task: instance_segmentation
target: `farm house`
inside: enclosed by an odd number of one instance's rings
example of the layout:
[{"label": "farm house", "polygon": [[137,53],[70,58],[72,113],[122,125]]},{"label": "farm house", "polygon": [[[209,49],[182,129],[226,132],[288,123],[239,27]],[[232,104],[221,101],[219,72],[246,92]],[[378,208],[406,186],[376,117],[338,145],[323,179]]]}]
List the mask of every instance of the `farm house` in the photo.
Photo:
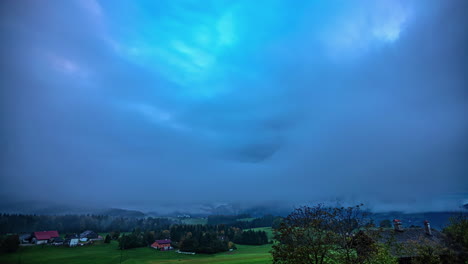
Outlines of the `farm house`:
[{"label": "farm house", "polygon": [[58,231],[41,231],[37,232],[33,232],[32,237],[32,243],[37,244],[45,244],[49,242],[52,238],[56,238],[60,236],[59,235]]},{"label": "farm house", "polygon": [[158,249],[162,251],[172,250],[173,249],[171,245],[171,241],[170,239],[166,239],[164,240],[157,240],[150,246],[153,248]]}]

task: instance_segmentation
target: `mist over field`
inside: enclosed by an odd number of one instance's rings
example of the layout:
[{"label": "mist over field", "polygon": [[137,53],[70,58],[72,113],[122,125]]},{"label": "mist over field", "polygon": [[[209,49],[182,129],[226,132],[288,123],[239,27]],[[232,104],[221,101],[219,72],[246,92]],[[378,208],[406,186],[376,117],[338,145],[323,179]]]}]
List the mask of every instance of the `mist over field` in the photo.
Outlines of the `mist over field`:
[{"label": "mist over field", "polygon": [[353,204],[363,202],[373,211],[455,211],[468,202],[468,25],[466,21],[467,0],[295,1],[102,1],[92,0],[68,1],[21,1],[7,0],[0,3],[0,57],[0,147],[0,191],[3,210],[41,211],[55,206],[55,211],[91,211],[106,208],[121,208],[153,212],[232,213],[263,207],[278,211],[307,203],[321,202]]}]

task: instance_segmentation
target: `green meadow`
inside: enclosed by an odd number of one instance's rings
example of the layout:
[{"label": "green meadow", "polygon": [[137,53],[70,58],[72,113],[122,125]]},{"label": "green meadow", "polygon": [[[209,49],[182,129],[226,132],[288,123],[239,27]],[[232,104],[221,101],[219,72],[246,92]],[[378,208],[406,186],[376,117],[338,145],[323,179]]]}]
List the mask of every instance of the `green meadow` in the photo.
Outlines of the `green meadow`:
[{"label": "green meadow", "polygon": [[174,251],[161,252],[151,248],[141,248],[125,250],[121,251],[117,249],[117,242],[113,241],[111,244],[98,243],[93,245],[71,248],[46,245],[20,247],[19,251],[15,253],[5,254],[0,255],[0,263],[5,264],[37,264],[41,263],[54,264],[113,264],[117,263],[134,264],[145,264],[186,263],[191,263],[195,264],[202,263],[224,263],[228,264],[249,263],[265,264],[273,262],[269,252],[271,249],[271,245],[251,246],[238,245],[238,249],[231,252],[226,252],[209,255],[202,254],[192,255],[179,254]]}]

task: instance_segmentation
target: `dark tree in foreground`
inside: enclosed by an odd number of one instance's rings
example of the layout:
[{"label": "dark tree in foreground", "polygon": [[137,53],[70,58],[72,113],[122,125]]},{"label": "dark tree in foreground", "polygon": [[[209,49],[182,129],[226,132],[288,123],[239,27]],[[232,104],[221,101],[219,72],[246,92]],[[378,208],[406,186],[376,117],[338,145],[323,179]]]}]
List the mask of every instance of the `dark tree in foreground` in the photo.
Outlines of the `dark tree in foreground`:
[{"label": "dark tree in foreground", "polygon": [[454,216],[450,218],[450,224],[442,231],[446,234],[448,238],[449,247],[455,252],[454,257],[457,259],[452,262],[463,263],[464,260],[468,259],[468,218],[466,214],[459,214],[461,215]]},{"label": "dark tree in foreground", "polygon": [[15,252],[18,250],[19,246],[19,236],[17,235],[11,235],[7,236],[3,239],[0,242],[0,244],[2,251],[9,253]]},{"label": "dark tree in foreground", "polygon": [[366,235],[363,231],[372,225],[372,221],[367,217],[367,213],[361,210],[362,204],[350,207],[339,207],[331,209],[332,232],[334,233],[336,239],[335,243],[336,247],[334,257],[342,263],[350,264],[353,263],[366,263],[375,253],[375,246],[372,239]]},{"label": "dark tree in foreground", "polygon": [[114,231],[110,232],[111,239],[114,240],[118,240],[120,236],[120,232],[118,231]]},{"label": "dark tree in foreground", "polygon": [[108,233],[105,238],[104,243],[108,243],[107,244],[111,242],[111,237]]},{"label": "dark tree in foreground", "polygon": [[454,216],[449,219],[450,223],[443,231],[447,236],[455,242],[458,243],[466,249],[468,249],[468,219],[467,215],[459,214],[461,215]]},{"label": "dark tree in foreground", "polygon": [[391,228],[392,226],[392,224],[390,220],[386,219],[384,220],[382,220],[379,225],[382,228]]},{"label": "dark tree in foreground", "polygon": [[306,264],[343,263],[347,264],[356,263],[372,263],[372,258],[378,255],[378,248],[372,239],[365,234],[364,230],[369,227],[371,221],[367,218],[365,213],[361,209],[361,205],[350,207],[343,207],[331,208],[320,204],[312,207],[302,207],[295,210],[280,224],[279,228],[275,229],[275,239],[279,242],[274,245],[272,250],[273,262],[277,264],[289,263]]},{"label": "dark tree in foreground", "polygon": [[302,207],[297,209],[284,219],[279,228],[275,230],[275,238],[279,243],[275,244],[272,249],[273,263],[278,264],[288,263],[307,264],[311,263],[318,264],[327,263],[327,259],[331,257],[332,252],[334,248],[335,235],[332,230],[333,225],[332,221],[333,215],[330,209],[320,204],[313,207]]},{"label": "dark tree in foreground", "polygon": [[372,260],[376,255],[378,251],[378,247],[374,240],[361,230],[360,229],[353,237],[351,242],[351,246],[350,248],[354,250],[354,252],[350,252],[353,254],[355,252],[357,257],[356,262],[357,263],[371,263]]}]

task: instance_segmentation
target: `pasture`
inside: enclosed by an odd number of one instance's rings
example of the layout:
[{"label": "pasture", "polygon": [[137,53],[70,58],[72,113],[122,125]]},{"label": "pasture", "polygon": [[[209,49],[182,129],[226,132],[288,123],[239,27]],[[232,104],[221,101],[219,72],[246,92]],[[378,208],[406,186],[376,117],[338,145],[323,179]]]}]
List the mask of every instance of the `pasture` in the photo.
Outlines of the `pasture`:
[{"label": "pasture", "polygon": [[222,263],[230,264],[247,263],[266,264],[272,262],[270,251],[272,245],[252,246],[238,245],[238,250],[231,252],[226,252],[209,255],[202,254],[190,255],[179,254],[174,251],[161,252],[151,248],[141,248],[125,250],[121,251],[117,249],[117,242],[113,240],[111,244],[98,243],[94,245],[72,248],[49,246],[50,245],[21,247],[18,252],[14,253],[0,255],[0,263],[5,264],[37,264],[41,263],[56,264],[113,264],[117,263],[134,264],[151,264],[182,263],[191,263],[195,264],[202,263]]}]

